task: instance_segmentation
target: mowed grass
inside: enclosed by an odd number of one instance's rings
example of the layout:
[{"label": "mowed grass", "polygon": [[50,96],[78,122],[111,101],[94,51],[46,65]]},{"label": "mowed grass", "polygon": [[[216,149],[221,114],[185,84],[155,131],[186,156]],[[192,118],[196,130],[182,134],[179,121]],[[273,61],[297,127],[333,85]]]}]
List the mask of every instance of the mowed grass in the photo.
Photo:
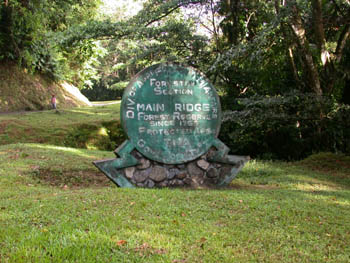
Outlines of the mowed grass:
[{"label": "mowed grass", "polygon": [[[53,111],[0,115],[0,262],[180,262],[350,262],[350,156],[325,153],[314,155],[303,161],[292,163],[251,160],[228,188],[214,190],[166,189],[119,189],[96,169],[90,162],[114,157],[113,151],[101,151],[62,147],[72,140],[87,142],[92,138],[107,135],[102,122],[111,122],[119,119],[119,103],[107,106],[64,110],[57,114]],[[82,132],[84,128],[89,136]]]},{"label": "mowed grass", "polygon": [[[35,143],[42,143],[63,146],[71,146],[73,140],[80,135],[77,129],[81,128],[82,124],[85,133],[81,137],[87,137],[80,143],[80,147],[89,148],[88,144],[92,144],[92,149],[95,148],[93,144],[102,144],[93,140],[92,137],[100,137],[101,133],[105,133],[103,123],[119,121],[120,115],[120,101],[109,102],[110,103],[115,103],[104,106],[92,107],[85,107],[59,110],[58,112],[51,110],[34,112],[24,112],[9,114],[0,114],[0,145],[15,143],[24,143],[28,142]],[[104,138],[100,138],[103,144]]]},{"label": "mowed grass", "polygon": [[301,162],[291,163],[250,161],[229,188],[212,190],[168,189],[119,189],[96,170],[90,161],[114,157],[111,152],[67,148],[44,144],[13,144],[0,146],[0,262],[176,262],[350,262],[350,190],[349,157],[343,155],[319,154]]}]

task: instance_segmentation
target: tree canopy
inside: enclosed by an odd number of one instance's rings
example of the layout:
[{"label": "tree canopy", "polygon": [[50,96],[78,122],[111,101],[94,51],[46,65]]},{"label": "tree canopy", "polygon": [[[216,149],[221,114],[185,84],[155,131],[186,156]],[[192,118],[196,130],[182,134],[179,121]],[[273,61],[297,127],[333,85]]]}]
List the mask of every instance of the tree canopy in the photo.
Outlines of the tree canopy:
[{"label": "tree canopy", "polygon": [[[296,110],[288,101],[296,101],[313,105],[313,118],[317,119],[317,123],[305,125],[309,128],[314,125],[319,134],[322,130],[320,122],[340,109],[338,103],[350,103],[350,2],[346,0],[202,0],[135,0],[128,3],[143,7],[136,15],[128,15],[122,4],[106,17],[100,12],[103,1],[97,0],[2,0],[0,7],[0,61],[14,61],[31,72],[45,73],[55,80],[65,79],[82,88],[91,88],[101,94],[100,89],[115,90],[119,96],[131,77],[146,66],[165,61],[177,61],[194,67],[204,72],[218,89],[225,109],[234,110],[241,109],[243,104],[251,112],[255,112],[255,107],[267,106],[263,97],[284,96],[285,100],[275,100],[287,105],[288,110],[282,111],[285,116],[309,111],[305,108]],[[239,98],[261,98],[259,103],[240,103]],[[268,110],[278,111],[273,104]],[[301,136],[302,132],[297,130],[294,136]],[[323,98],[330,100],[332,104],[325,103]]]},{"label": "tree canopy", "polygon": [[[117,13],[118,18],[101,20],[102,16],[97,17],[97,11],[101,2],[96,0],[72,0],[56,1],[38,0],[34,1],[18,0],[4,0],[1,6],[0,25],[1,29],[0,40],[1,59],[14,60],[33,71],[41,71],[76,81],[89,79],[94,73],[83,76],[86,71],[98,70],[98,60],[104,64],[113,57],[114,65],[107,65],[114,69],[122,69],[121,64],[126,64],[135,69],[158,61],[171,60],[179,61],[199,68],[207,73],[213,81],[237,95],[243,92],[249,92],[253,94],[276,93],[291,89],[312,92],[319,95],[326,94],[334,96],[341,101],[345,86],[349,81],[349,65],[350,3],[345,0],[324,1],[320,0],[305,1],[257,0],[172,0],[166,1],[152,0],[144,1],[142,9],[134,16],[125,16],[122,11]],[[201,34],[198,25],[208,30],[206,34]],[[69,74],[63,73],[70,70],[76,72]],[[203,17],[209,21],[203,24]],[[107,54],[104,59],[98,59]],[[93,57],[93,61],[88,60]]]}]

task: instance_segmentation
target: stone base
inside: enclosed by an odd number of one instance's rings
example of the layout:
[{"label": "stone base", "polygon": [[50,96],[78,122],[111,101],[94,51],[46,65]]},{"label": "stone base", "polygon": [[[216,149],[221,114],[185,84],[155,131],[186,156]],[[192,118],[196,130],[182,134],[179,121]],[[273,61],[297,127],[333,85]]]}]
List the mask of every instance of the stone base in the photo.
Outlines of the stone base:
[{"label": "stone base", "polygon": [[[186,163],[173,165],[169,164],[164,164],[150,160],[145,157],[134,149],[131,154],[133,156],[138,160],[139,164],[138,165],[116,170],[118,173],[126,178],[136,187],[150,188],[159,187],[179,187],[202,188],[215,187],[225,185],[230,182],[249,159],[249,157],[231,156],[237,161],[235,165],[208,161],[208,157],[210,156],[211,151],[192,161]],[[230,179],[228,183],[227,180],[228,176]]]}]

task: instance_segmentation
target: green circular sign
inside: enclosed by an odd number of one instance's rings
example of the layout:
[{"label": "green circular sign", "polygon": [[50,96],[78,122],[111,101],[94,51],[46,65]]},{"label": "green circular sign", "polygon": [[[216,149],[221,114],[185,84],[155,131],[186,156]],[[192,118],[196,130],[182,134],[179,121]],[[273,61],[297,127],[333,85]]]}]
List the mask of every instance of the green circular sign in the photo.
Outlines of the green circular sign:
[{"label": "green circular sign", "polygon": [[139,152],[148,158],[166,164],[177,164],[193,160],[197,158],[208,151],[219,132],[221,121],[221,111],[220,102],[216,91],[205,76],[194,68],[171,63],[163,63],[148,67],[135,76],[131,81],[124,92],[121,105],[121,118],[123,126],[130,140]]}]

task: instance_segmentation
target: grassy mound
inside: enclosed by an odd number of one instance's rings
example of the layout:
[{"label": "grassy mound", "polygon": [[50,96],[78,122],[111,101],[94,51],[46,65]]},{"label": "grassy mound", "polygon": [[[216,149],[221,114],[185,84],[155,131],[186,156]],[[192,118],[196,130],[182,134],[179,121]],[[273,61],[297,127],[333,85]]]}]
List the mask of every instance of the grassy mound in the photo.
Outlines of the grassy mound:
[{"label": "grassy mound", "polygon": [[0,112],[26,111],[35,110],[42,110],[50,108],[50,101],[52,94],[55,94],[57,98],[57,104],[59,108],[66,108],[80,106],[85,106],[89,105],[89,101],[74,87],[66,83],[57,84],[41,75],[36,74],[34,75],[28,74],[25,69],[23,69],[12,63],[0,63]]}]

